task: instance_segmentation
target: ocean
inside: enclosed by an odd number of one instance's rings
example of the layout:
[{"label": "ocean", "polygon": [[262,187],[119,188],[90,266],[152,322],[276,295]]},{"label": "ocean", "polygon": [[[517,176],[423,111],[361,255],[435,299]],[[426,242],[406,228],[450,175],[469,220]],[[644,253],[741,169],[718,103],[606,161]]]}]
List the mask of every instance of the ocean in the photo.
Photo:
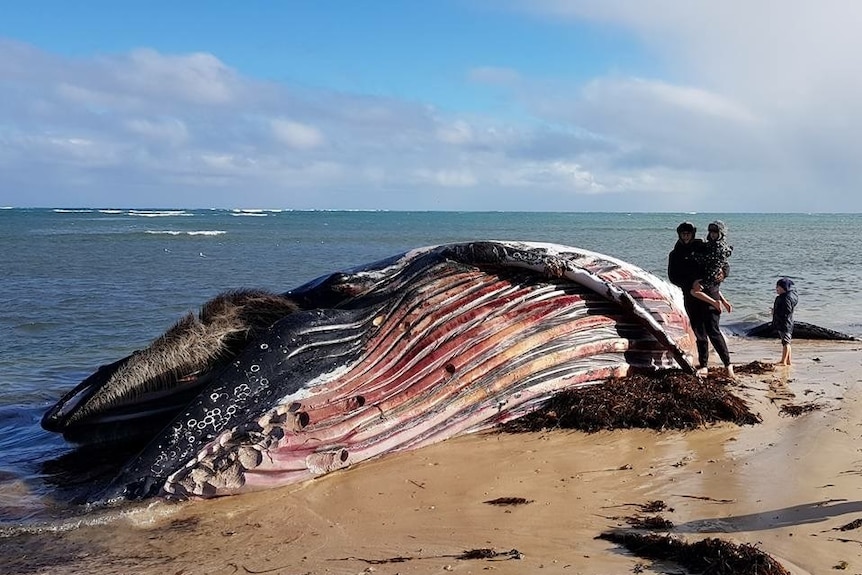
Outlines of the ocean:
[{"label": "ocean", "polygon": [[721,319],[729,336],[769,319],[776,278],[786,274],[795,281],[800,299],[795,318],[862,337],[862,301],[856,289],[862,284],[862,265],[854,235],[862,223],[862,214],[773,214],[426,212],[352,211],[8,209],[0,209],[0,434],[0,527],[6,530],[53,519],[69,511],[52,496],[57,486],[48,480],[50,465],[72,449],[60,436],[43,431],[38,424],[44,410],[95,369],[146,345],[180,318],[223,290],[252,286],[282,292],[321,275],[374,261],[420,246],[484,239],[545,241],[579,247],[615,256],[666,278],[667,255],[676,240],[675,227],[683,220],[693,221],[703,238],[709,221],[720,219],[727,223],[732,246],[731,275],[721,289],[736,309]]}]

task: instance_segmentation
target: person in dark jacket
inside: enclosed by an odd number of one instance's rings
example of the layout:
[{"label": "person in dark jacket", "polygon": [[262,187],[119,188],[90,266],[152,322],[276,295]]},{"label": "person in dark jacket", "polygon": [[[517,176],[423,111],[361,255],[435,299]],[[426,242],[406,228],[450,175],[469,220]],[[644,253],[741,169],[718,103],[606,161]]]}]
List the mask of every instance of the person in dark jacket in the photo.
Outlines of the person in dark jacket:
[{"label": "person in dark jacket", "polygon": [[685,221],[677,226],[676,231],[679,238],[668,256],[667,276],[670,281],[682,289],[684,295],[690,292],[693,282],[702,275],[701,267],[695,254],[703,251],[704,241],[696,237],[696,228],[691,222]]},{"label": "person in dark jacket", "polygon": [[792,365],[792,354],[791,341],[794,325],[793,316],[794,310],[798,302],[798,296],[792,280],[786,277],[782,277],[777,281],[775,289],[777,295],[774,301],[773,310],[772,326],[777,332],[782,344],[782,356],[778,365]]},{"label": "person in dark jacket", "polygon": [[[696,228],[692,223],[684,221],[677,228],[678,240],[669,255],[667,273],[668,279],[682,290],[685,309],[695,336],[698,356],[698,372],[703,375],[707,370],[709,355],[709,343],[712,342],[713,346],[727,368],[729,377],[733,377],[733,369],[725,340],[719,328],[719,312],[715,311],[711,305],[694,297],[691,292],[693,284],[696,280],[703,277],[702,252],[705,248],[704,241],[696,238]],[[733,308],[720,294],[717,284],[707,292],[717,300],[721,297],[729,311]],[[723,280],[726,270],[722,270],[719,275]]]}]

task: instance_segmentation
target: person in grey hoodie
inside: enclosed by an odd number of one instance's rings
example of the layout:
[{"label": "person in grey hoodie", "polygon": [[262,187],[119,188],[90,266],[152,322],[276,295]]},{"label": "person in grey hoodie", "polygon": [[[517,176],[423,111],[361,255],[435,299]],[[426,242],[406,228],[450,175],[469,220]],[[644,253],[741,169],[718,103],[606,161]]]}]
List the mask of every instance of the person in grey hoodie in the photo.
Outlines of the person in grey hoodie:
[{"label": "person in grey hoodie", "polygon": [[794,325],[793,316],[794,310],[798,302],[798,296],[792,280],[785,276],[777,280],[775,290],[777,294],[773,306],[772,326],[777,332],[782,344],[782,356],[778,365],[791,365],[792,359],[791,339]]}]

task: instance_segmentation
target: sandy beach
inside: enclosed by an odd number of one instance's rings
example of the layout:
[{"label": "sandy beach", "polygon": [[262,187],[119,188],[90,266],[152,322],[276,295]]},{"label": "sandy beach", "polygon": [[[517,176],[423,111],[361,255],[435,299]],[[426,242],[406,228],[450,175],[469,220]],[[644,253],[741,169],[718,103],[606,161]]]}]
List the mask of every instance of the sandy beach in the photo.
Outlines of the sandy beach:
[{"label": "sandy beach", "polygon": [[[862,528],[840,530],[862,517],[862,343],[794,341],[794,366],[764,373],[739,375],[734,390],[764,419],[762,424],[740,427],[726,423],[692,431],[625,430],[590,434],[562,431],[522,434],[490,433],[458,438],[419,451],[391,456],[297,486],[222,499],[174,504],[157,501],[108,515],[98,515],[67,529],[46,530],[0,540],[0,572],[8,574],[225,574],[412,574],[436,572],[522,574],[682,573],[681,567],[644,560],[597,536],[608,529],[628,527],[627,518],[643,514],[638,506],[661,499],[669,508],[659,514],[674,525],[665,531],[692,541],[706,536],[756,545],[795,574],[862,573]],[[780,354],[778,342],[729,338],[735,364],[775,361]],[[459,555],[472,549],[494,549],[498,557],[460,560]],[[815,404],[815,409],[794,417],[781,413],[781,406]],[[526,499],[523,505],[497,506],[485,502],[505,497]]]}]

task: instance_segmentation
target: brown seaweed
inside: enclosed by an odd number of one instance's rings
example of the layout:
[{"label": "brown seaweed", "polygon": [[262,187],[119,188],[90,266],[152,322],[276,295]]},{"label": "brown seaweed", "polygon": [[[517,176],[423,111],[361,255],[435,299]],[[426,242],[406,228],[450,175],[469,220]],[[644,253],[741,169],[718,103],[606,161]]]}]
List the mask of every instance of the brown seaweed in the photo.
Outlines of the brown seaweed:
[{"label": "brown seaweed", "polygon": [[796,404],[789,403],[782,406],[778,412],[782,415],[787,415],[792,417],[796,417],[806,413],[822,409],[823,405],[813,402],[806,402],[808,403]]},{"label": "brown seaweed", "polygon": [[738,374],[743,374],[760,375],[774,371],[775,366],[773,364],[757,361],[756,360],[747,364],[736,366],[734,371]]},{"label": "brown seaweed", "polygon": [[656,530],[671,530],[674,526],[673,522],[660,516],[648,516],[646,517],[637,515],[635,516],[627,517],[626,522],[632,527],[637,529]]},{"label": "brown seaweed", "polygon": [[853,521],[849,523],[835,529],[841,531],[847,531],[856,529],[862,527],[862,518]]},{"label": "brown seaweed", "polygon": [[520,497],[502,497],[491,500],[484,501],[485,504],[493,505],[498,506],[510,506],[523,505],[528,504],[533,502],[533,500],[528,500],[524,498]]},{"label": "brown seaweed", "polygon": [[641,511],[647,513],[656,513],[667,510],[672,512],[674,509],[669,509],[667,505],[664,501],[660,500],[652,500],[645,504],[638,505]]},{"label": "brown seaweed", "polygon": [[714,575],[790,575],[789,571],[782,566],[772,557],[750,544],[736,544],[715,538],[708,538],[692,543],[669,535],[647,534],[623,531],[602,532],[598,537],[621,545],[639,557],[653,560],[672,561],[695,573]]},{"label": "brown seaweed", "polygon": [[534,412],[500,426],[503,431],[512,433],[538,431],[549,429],[575,429],[591,432],[624,428],[677,429],[695,429],[718,421],[728,421],[743,425],[759,423],[762,418],[750,410],[744,401],[730,392],[728,384],[732,380],[717,378],[701,379],[678,370],[667,370],[648,375],[639,374],[609,379],[601,383],[558,393]]}]

